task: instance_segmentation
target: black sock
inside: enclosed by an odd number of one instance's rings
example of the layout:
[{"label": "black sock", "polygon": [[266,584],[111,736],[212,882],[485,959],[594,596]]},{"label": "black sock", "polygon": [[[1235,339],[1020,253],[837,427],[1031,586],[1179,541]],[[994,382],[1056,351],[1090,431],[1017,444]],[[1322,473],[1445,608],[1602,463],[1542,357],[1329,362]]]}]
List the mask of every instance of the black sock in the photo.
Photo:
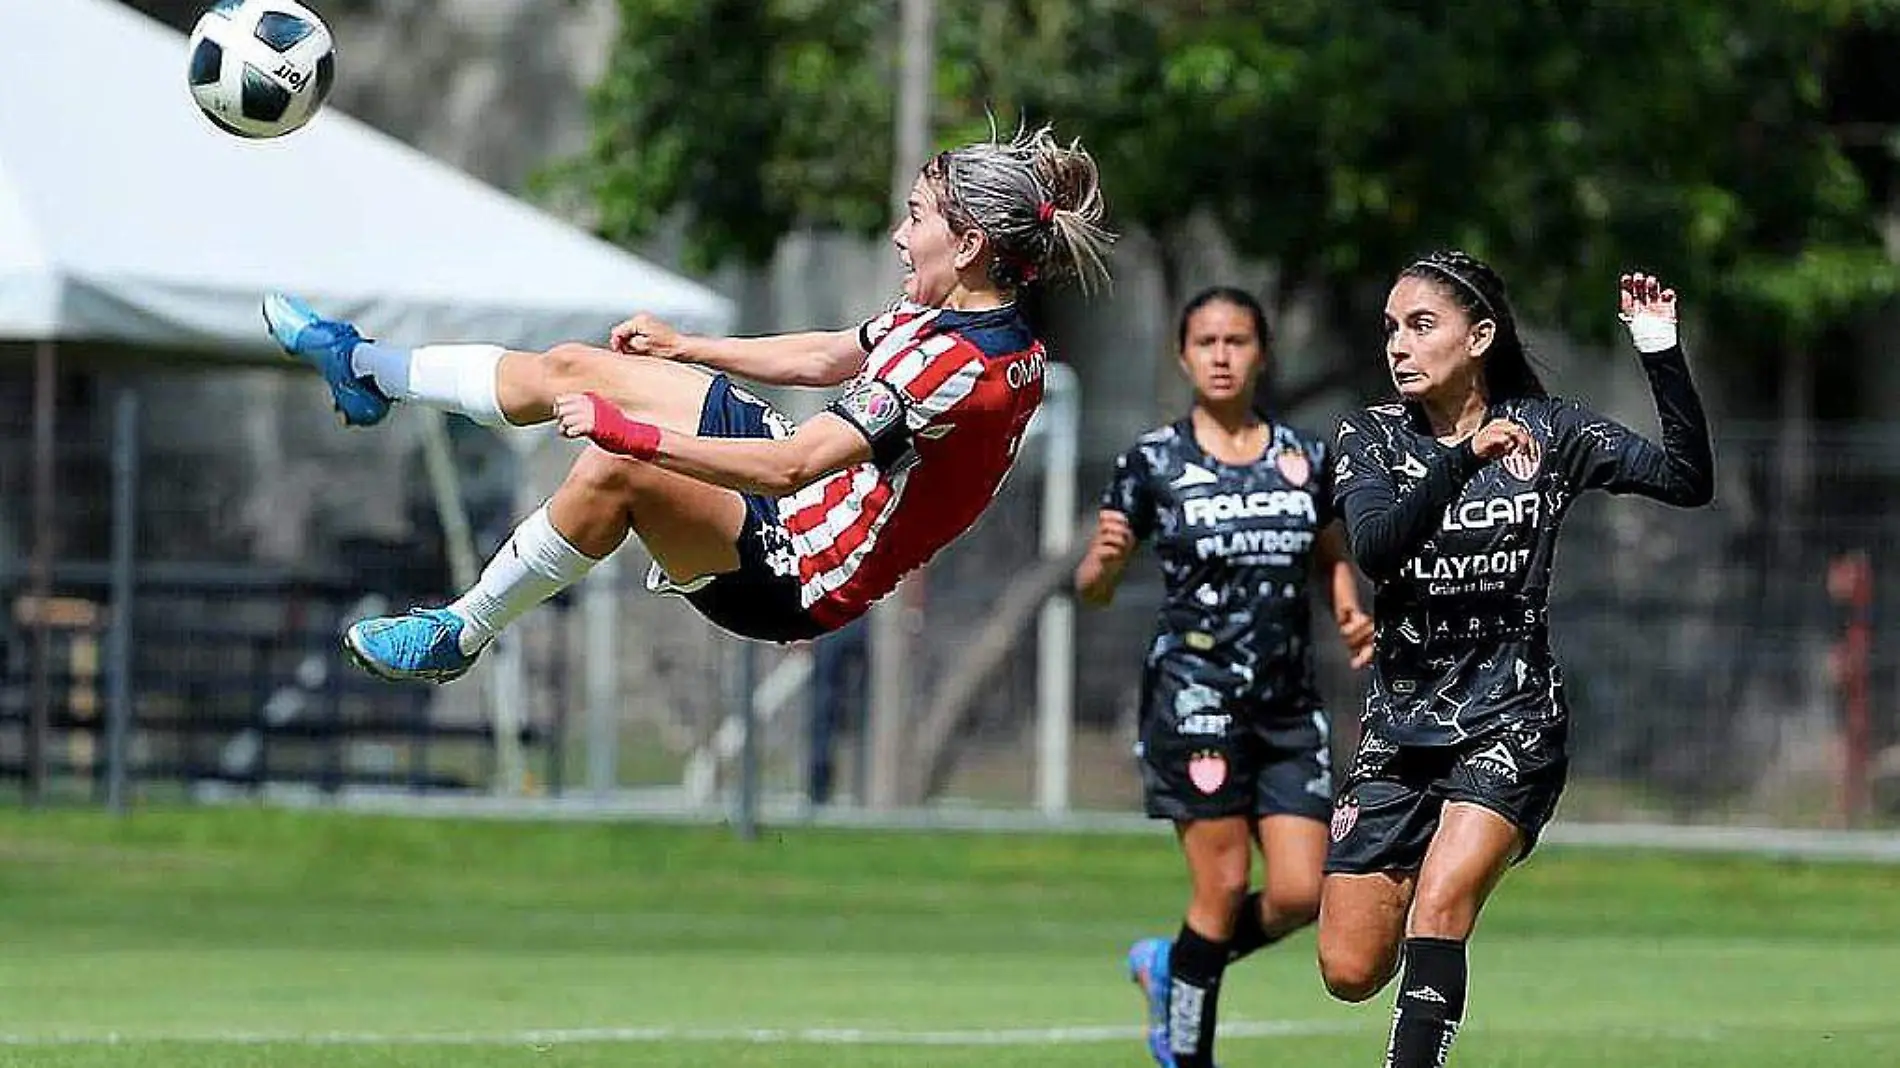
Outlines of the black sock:
[{"label": "black sock", "polygon": [[1462,940],[1418,937],[1405,939],[1404,948],[1404,970],[1395,1003],[1394,1019],[1385,1068],[1443,1068],[1464,1014],[1467,982],[1466,946]]},{"label": "black sock", "polygon": [[1212,1068],[1219,988],[1228,958],[1228,943],[1208,940],[1184,923],[1170,951],[1169,1038],[1178,1068]]},{"label": "black sock", "polygon": [[1230,965],[1282,939],[1285,934],[1268,934],[1262,922],[1262,892],[1256,891],[1247,895],[1243,901],[1236,922],[1233,936],[1228,943],[1228,961]]}]

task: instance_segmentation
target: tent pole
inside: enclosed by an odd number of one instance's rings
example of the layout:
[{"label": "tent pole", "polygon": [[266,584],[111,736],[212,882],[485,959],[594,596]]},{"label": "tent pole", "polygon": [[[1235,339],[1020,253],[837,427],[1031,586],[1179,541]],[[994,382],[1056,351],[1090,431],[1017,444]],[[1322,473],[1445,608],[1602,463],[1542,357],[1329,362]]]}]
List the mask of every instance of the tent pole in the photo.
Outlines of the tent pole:
[{"label": "tent pole", "polygon": [[140,399],[137,386],[129,382],[119,386],[115,400],[112,446],[111,596],[106,663],[107,689],[105,764],[106,768],[106,805],[114,815],[125,815],[128,803],[128,746],[134,707],[132,640],[134,602],[136,586],[136,545]]},{"label": "tent pole", "polygon": [[51,598],[53,585],[55,473],[54,434],[55,423],[57,354],[55,341],[43,340],[36,345],[34,402],[33,523],[34,530],[30,574],[34,656],[31,680],[31,698],[25,739],[23,796],[27,806],[36,807],[42,802],[45,783],[45,753],[52,699],[52,667]]}]

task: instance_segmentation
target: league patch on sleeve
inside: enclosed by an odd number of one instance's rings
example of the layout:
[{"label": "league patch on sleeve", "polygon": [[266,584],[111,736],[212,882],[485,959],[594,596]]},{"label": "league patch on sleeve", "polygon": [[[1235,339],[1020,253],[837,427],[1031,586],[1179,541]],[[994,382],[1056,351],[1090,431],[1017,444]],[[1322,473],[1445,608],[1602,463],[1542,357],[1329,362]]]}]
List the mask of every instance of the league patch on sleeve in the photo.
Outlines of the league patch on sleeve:
[{"label": "league patch on sleeve", "polygon": [[834,411],[851,421],[864,433],[867,439],[876,442],[904,424],[904,405],[893,386],[880,380],[872,379],[863,382],[839,398],[833,406]]}]

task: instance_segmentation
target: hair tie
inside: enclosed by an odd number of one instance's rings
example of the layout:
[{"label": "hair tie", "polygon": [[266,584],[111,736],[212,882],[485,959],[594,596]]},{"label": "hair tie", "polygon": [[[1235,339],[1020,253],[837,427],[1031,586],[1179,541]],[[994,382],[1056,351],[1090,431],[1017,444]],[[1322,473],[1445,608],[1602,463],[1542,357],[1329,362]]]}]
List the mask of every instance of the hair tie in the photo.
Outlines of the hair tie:
[{"label": "hair tie", "polygon": [[1057,209],[1055,203],[1050,200],[1042,200],[1037,204],[1036,213],[1038,221],[1043,224],[1048,224],[1052,222]]}]

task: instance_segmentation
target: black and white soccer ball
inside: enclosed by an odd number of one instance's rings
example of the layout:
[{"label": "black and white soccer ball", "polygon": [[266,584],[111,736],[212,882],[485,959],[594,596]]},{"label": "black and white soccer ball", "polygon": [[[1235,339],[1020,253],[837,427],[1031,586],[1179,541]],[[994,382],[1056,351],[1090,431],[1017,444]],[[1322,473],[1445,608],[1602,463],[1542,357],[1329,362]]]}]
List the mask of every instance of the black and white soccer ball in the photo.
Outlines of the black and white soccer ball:
[{"label": "black and white soccer ball", "polygon": [[244,138],[275,138],[299,129],[317,113],[331,90],[335,71],[334,43],[330,30],[314,12],[294,0],[218,0],[201,15],[190,37],[189,82],[192,95],[203,113],[222,130]]}]

